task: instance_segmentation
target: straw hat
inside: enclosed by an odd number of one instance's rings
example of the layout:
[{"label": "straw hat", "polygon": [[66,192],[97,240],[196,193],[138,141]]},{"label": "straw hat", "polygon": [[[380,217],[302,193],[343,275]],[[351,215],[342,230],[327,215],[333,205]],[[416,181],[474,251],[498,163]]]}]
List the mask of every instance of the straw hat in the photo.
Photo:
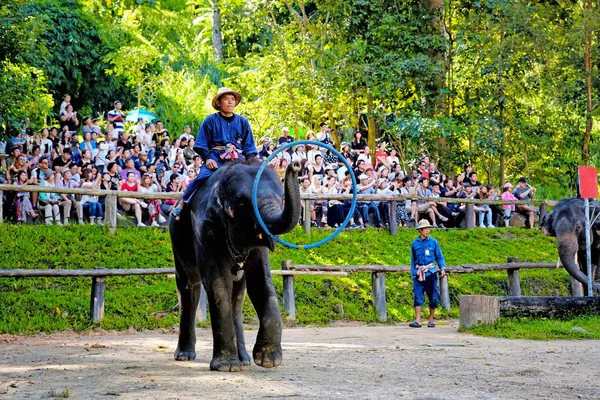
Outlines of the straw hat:
[{"label": "straw hat", "polygon": [[233,94],[236,100],[236,106],[240,103],[241,99],[241,95],[240,93],[229,88],[224,87],[219,89],[217,93],[214,97],[212,101],[212,107],[216,110],[220,110],[220,108],[218,104],[217,106],[217,102],[223,95],[228,94]]},{"label": "straw hat", "polygon": [[419,221],[417,226],[416,227],[417,231],[418,230],[426,228],[431,228],[433,227],[428,220],[424,219],[423,219]]}]

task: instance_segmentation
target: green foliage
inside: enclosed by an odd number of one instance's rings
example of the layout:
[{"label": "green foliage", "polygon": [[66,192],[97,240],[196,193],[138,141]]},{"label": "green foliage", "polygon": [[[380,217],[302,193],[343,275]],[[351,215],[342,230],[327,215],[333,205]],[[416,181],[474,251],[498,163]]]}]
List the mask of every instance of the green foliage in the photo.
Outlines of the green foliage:
[{"label": "green foliage", "polygon": [[[11,268],[36,268],[87,269],[96,267],[115,268],[156,268],[172,266],[173,260],[168,233],[162,230],[129,228],[120,228],[113,237],[100,227],[78,226],[59,227],[0,225],[0,245],[5,251],[0,254],[0,266]],[[94,328],[89,317],[90,278],[0,278],[0,333],[31,333],[73,329],[79,331]],[[178,314],[161,314],[177,304],[174,278],[165,276],[111,277],[107,279],[105,319],[98,327],[122,330],[132,327],[136,329],[169,328],[177,324]],[[298,324],[324,324],[336,320],[376,321],[371,298],[371,276],[366,272],[343,277],[296,277],[295,283]],[[272,269],[278,269],[284,260],[289,259],[298,264],[345,265],[379,264],[384,265],[407,265],[409,261],[409,247],[416,234],[414,230],[402,230],[395,237],[384,231],[369,230],[365,232],[347,231],[325,246],[305,251],[290,250],[279,246],[271,257]],[[534,231],[502,229],[467,231],[437,231],[433,234],[440,242],[448,264],[505,262],[507,256],[519,256],[522,261],[548,261],[556,258],[555,241]],[[501,295],[507,293],[507,278],[504,272],[450,275],[449,283],[452,306],[451,313],[441,312],[442,317],[457,317],[460,294],[480,294]],[[408,274],[387,274],[386,279],[388,315],[391,321],[407,321],[413,317],[411,280]],[[567,295],[569,277],[563,269],[522,271],[521,278],[524,295]],[[284,237],[288,241],[306,244],[324,238],[330,231],[315,231],[308,237],[299,228]],[[256,322],[256,314],[247,300],[244,305],[245,322]],[[282,279],[274,276],[275,289],[282,296]],[[537,249],[533,253],[524,249]]]},{"label": "green foliage", "polygon": [[[487,326],[479,326],[463,331],[483,336],[501,337],[511,339],[543,340],[574,339],[600,339],[600,317],[596,316],[584,316],[566,320],[528,319],[504,318],[495,324]],[[572,328],[582,328],[574,330]],[[580,331],[582,329],[588,332]]]}]

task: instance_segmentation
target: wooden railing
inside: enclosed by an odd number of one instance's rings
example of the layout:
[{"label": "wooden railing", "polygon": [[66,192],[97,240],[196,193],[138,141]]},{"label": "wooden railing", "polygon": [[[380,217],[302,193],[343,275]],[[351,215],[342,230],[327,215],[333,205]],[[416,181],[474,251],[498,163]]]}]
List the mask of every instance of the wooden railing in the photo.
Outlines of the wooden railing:
[{"label": "wooden railing", "polygon": [[[117,198],[123,197],[155,200],[166,200],[179,199],[182,193],[177,192],[144,193],[138,192],[116,191],[96,189],[62,188],[27,185],[23,186],[0,184],[0,200],[2,197],[2,191],[14,191],[37,192],[99,196],[105,196],[105,221],[112,235],[116,232],[117,220]],[[547,212],[548,207],[554,207],[558,201],[552,200],[513,201],[489,200],[458,199],[454,198],[409,197],[396,194],[367,194],[358,196],[358,201],[381,201],[390,203],[390,233],[395,236],[398,232],[398,226],[396,220],[396,207],[398,202],[402,202],[406,200],[455,203],[465,204],[465,223],[467,229],[473,229],[475,225],[475,217],[474,204],[501,205],[509,204],[520,205],[532,205],[540,208],[540,220]],[[311,233],[310,202],[316,200],[336,200],[341,201],[353,199],[351,194],[301,194],[300,198],[304,203],[303,227],[306,233]],[[2,202],[0,201],[0,224],[2,224],[3,218]]]},{"label": "wooden railing", "polygon": [[[296,318],[297,312],[295,301],[294,276],[347,276],[351,273],[364,272],[372,272],[372,289],[373,305],[379,320],[383,322],[387,320],[386,290],[385,273],[410,273],[410,266],[394,266],[372,265],[348,266],[329,266],[294,264],[289,260],[282,262],[282,270],[271,270],[272,275],[283,276],[283,307],[288,316],[292,320]],[[92,277],[90,305],[90,315],[93,322],[100,322],[104,316],[104,297],[106,285],[106,278],[110,276],[131,276],[142,275],[175,274],[175,268],[127,269],[116,269],[96,268],[98,269],[75,270],[53,269],[0,269],[0,277],[24,278],[41,277]],[[507,270],[508,278],[508,289],[510,296],[521,296],[519,269],[556,268],[556,263],[524,263],[515,258],[509,258],[507,263],[501,264],[466,264],[446,267],[447,273],[468,273],[503,270]],[[440,279],[440,303],[446,310],[450,310],[450,298],[447,276]],[[197,313],[197,320],[203,322],[207,317],[207,299],[206,294],[202,285],[199,307]],[[583,286],[571,278],[571,292],[573,296],[583,296]]]}]

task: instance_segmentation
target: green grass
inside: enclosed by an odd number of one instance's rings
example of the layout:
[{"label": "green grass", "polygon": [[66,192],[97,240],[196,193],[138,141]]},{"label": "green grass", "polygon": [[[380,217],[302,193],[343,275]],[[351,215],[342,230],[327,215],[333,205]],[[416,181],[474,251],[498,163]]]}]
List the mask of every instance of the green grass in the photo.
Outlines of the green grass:
[{"label": "green grass", "polygon": [[[159,319],[154,313],[168,310],[177,303],[174,279],[165,276],[107,277],[105,319],[96,326],[89,321],[90,278],[0,278],[0,333],[27,334],[70,329],[80,331],[96,327],[123,330],[132,327],[136,329],[169,328],[177,324],[178,315],[171,313]],[[100,227],[80,226],[34,226],[5,224],[0,226],[0,268],[49,268],[76,269],[100,267],[111,268],[152,268],[172,266],[173,262],[168,233],[157,229],[119,228],[113,237]],[[322,325],[337,320],[377,321],[371,299],[371,274],[359,273],[344,277],[295,277],[297,323]],[[365,264],[408,265],[410,243],[417,235],[415,230],[401,230],[397,236],[390,236],[387,231],[345,231],[331,242],[318,248],[304,251],[289,249],[279,246],[271,256],[272,269],[279,269],[283,260],[289,259],[298,264],[356,265]],[[508,229],[465,231],[434,231],[432,235],[439,240],[448,264],[505,262],[508,256],[519,257],[521,261],[551,261],[556,259],[556,241],[536,231]],[[440,317],[458,318],[458,301],[461,294],[503,295],[507,293],[506,272],[495,272],[451,275],[449,281],[452,309],[449,313],[441,312]],[[523,295],[567,295],[569,277],[563,269],[547,270],[525,270],[520,273]],[[408,274],[386,274],[388,316],[390,322],[407,321],[413,317],[411,282]],[[283,237],[287,241],[306,244],[324,238],[332,231],[314,231],[309,237],[298,229]],[[250,302],[246,300],[244,308],[245,322],[256,322],[256,317]],[[282,278],[277,276],[273,278],[277,293],[282,293]]]},{"label": "green grass", "polygon": [[[565,320],[529,319],[504,318],[492,325],[475,327],[464,331],[478,335],[515,339],[544,340],[569,339],[600,339],[600,316],[583,316],[581,317]],[[588,332],[584,332],[579,329],[573,330],[573,328],[580,328]]]}]

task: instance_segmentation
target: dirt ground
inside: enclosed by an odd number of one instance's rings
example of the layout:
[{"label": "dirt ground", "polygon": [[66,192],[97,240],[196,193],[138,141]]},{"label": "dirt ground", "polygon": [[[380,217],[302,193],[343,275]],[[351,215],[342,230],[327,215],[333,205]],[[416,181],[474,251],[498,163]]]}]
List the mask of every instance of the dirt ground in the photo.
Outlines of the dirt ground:
[{"label": "dirt ground", "polygon": [[[60,395],[67,389],[71,399],[108,399],[118,397],[125,399],[256,399],[265,398],[280,399],[292,397],[316,399],[389,399],[393,398],[446,399],[527,399],[600,398],[600,383],[597,376],[600,347],[596,341],[563,341],[541,342],[477,337],[457,332],[457,321],[434,328],[411,329],[405,324],[395,326],[354,324],[324,328],[285,329],[283,337],[284,363],[277,369],[264,369],[254,365],[239,373],[222,373],[209,371],[212,341],[210,329],[198,329],[197,358],[194,362],[174,362],[173,356],[177,338],[175,332],[94,332],[82,335],[63,333],[46,336],[20,337],[0,335],[0,399],[50,398]],[[250,353],[255,339],[256,330],[246,330],[246,339]]]}]

